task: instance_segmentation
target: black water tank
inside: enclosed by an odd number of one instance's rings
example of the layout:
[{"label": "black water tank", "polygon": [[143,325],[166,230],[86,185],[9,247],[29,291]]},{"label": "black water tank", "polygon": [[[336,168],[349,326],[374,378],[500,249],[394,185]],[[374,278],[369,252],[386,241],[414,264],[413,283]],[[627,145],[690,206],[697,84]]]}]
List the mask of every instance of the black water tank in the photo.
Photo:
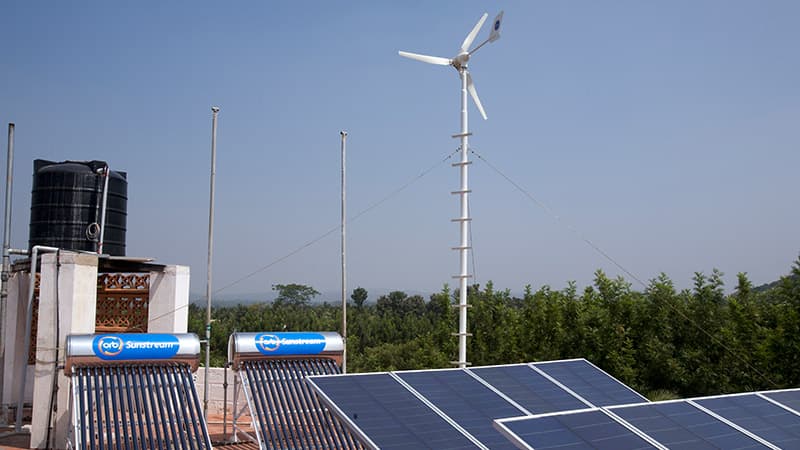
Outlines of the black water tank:
[{"label": "black water tank", "polygon": [[[97,251],[101,219],[104,178],[101,174],[107,163],[101,161],[73,161],[55,162],[37,159],[34,164],[29,235],[29,249],[38,244],[72,250]],[[124,256],[126,247],[127,200],[127,184],[126,173],[111,170],[109,175],[103,253],[115,256]]]}]

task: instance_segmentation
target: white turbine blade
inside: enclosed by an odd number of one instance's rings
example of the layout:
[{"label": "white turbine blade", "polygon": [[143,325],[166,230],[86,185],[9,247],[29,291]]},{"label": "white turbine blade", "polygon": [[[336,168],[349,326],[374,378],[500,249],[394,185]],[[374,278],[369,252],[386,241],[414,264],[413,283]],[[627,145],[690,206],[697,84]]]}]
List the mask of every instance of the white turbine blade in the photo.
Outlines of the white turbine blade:
[{"label": "white turbine blade", "polygon": [[467,87],[468,91],[476,105],[484,120],[487,120],[488,118],[481,102],[479,98],[473,81],[471,75],[467,71]]},{"label": "white turbine blade", "polygon": [[461,52],[467,52],[469,47],[473,42],[481,28],[488,16],[488,13],[484,13],[478,22],[472,30],[467,36],[461,46]]},{"label": "white turbine blade", "polygon": [[451,65],[451,60],[447,58],[432,56],[425,55],[407,52],[403,51],[399,51],[399,55],[405,57],[423,62],[439,65]]},{"label": "white turbine blade", "polygon": [[500,11],[493,21],[492,25],[492,29],[489,36],[488,41],[493,42],[500,38],[500,34],[499,32],[504,11]]}]

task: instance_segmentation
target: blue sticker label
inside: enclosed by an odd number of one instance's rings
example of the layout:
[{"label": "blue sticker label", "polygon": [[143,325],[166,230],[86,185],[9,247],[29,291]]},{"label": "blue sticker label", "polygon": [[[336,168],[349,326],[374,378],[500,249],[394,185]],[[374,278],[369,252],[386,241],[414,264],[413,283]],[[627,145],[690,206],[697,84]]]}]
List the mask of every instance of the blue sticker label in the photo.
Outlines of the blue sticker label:
[{"label": "blue sticker label", "polygon": [[324,350],[326,341],[323,335],[316,333],[263,333],[255,335],[255,343],[256,347],[260,353],[271,356],[300,355],[312,355],[321,353]]},{"label": "blue sticker label", "polygon": [[95,336],[92,342],[92,348],[95,355],[104,360],[136,360],[169,359],[176,355],[180,347],[179,339],[175,335],[159,334],[110,334]]}]

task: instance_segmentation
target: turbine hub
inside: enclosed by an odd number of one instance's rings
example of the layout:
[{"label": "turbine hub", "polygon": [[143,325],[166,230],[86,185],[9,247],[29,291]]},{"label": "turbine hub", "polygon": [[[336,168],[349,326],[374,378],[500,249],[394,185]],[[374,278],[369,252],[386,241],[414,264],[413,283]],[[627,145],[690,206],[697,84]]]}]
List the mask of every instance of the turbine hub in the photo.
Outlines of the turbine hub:
[{"label": "turbine hub", "polygon": [[462,52],[452,59],[452,65],[457,69],[461,69],[462,67],[466,67],[469,60],[470,56],[468,52]]}]

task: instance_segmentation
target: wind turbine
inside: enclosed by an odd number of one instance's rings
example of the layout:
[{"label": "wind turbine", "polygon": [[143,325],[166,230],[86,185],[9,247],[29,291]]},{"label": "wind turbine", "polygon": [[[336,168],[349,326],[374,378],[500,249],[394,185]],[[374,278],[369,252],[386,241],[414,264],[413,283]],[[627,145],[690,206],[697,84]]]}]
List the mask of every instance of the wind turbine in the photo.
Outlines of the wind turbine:
[{"label": "wind turbine", "polygon": [[459,73],[461,84],[461,133],[452,136],[460,139],[461,161],[451,164],[460,169],[460,189],[451,193],[460,197],[460,205],[461,217],[451,220],[460,224],[460,245],[452,249],[459,252],[460,268],[460,274],[453,277],[459,280],[459,330],[457,334],[459,341],[459,359],[455,364],[462,368],[467,367],[466,354],[467,324],[467,279],[473,276],[468,273],[468,252],[470,248],[468,240],[470,220],[468,205],[468,195],[471,191],[468,186],[468,167],[471,163],[468,158],[468,138],[471,134],[468,130],[468,92],[485,121],[487,116],[478,95],[473,81],[468,69],[467,64],[473,54],[486,44],[496,41],[500,36],[499,32],[503,13],[502,10],[494,19],[489,37],[471,50],[469,49],[489,15],[485,12],[464,40],[457,55],[452,58],[439,57],[399,51],[399,55],[405,57],[427,63],[454,67]]}]

